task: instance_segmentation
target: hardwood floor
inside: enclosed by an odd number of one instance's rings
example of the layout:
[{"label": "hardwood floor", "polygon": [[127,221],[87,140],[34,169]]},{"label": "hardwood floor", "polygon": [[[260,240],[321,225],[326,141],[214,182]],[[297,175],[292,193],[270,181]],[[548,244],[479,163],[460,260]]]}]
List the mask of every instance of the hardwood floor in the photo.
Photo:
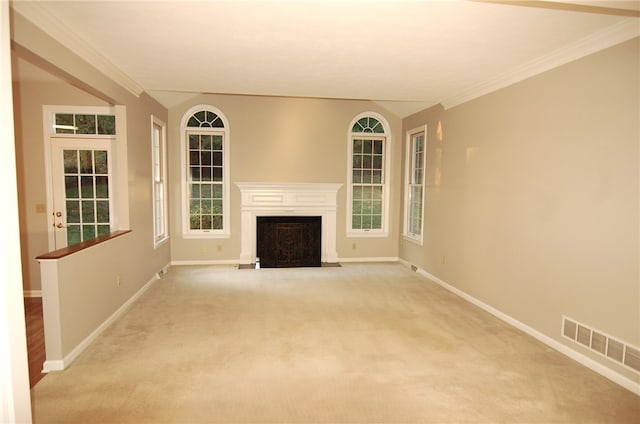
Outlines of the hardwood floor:
[{"label": "hardwood floor", "polygon": [[32,387],[46,375],[42,371],[44,362],[46,357],[45,352],[42,298],[24,298],[25,305],[26,327],[27,337],[28,359],[29,367],[30,387]]}]

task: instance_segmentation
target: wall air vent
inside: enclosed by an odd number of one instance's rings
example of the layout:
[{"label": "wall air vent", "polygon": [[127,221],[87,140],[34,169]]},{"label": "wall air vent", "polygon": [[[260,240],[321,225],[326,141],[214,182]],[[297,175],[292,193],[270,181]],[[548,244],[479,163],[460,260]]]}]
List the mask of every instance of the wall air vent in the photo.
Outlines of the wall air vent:
[{"label": "wall air vent", "polygon": [[637,348],[615,339],[599,330],[594,329],[573,319],[563,316],[562,331],[562,336],[582,345],[587,348],[604,356],[639,373],[640,373],[640,349]]}]

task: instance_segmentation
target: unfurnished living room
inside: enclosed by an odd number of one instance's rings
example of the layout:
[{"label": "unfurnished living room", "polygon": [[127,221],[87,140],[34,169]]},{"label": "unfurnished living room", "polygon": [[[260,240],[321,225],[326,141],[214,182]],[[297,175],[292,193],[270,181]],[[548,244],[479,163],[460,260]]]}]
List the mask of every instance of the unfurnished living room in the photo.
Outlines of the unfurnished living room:
[{"label": "unfurnished living room", "polygon": [[85,1],[0,1],[2,60],[0,181],[4,223],[0,237],[0,423],[638,423],[640,411],[640,1],[307,0]]}]

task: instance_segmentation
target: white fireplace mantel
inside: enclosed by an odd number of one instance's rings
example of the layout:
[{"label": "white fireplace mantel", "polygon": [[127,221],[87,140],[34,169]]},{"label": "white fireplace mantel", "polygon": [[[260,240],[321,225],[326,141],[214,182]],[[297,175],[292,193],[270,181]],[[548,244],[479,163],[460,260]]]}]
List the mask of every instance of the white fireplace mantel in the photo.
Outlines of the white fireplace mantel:
[{"label": "white fireplace mantel", "polygon": [[322,216],[322,262],[338,262],[336,243],[336,224],[337,192],[343,184],[337,183],[236,183],[241,192],[241,241],[240,264],[250,264],[255,262],[256,252],[256,222],[258,216]]}]

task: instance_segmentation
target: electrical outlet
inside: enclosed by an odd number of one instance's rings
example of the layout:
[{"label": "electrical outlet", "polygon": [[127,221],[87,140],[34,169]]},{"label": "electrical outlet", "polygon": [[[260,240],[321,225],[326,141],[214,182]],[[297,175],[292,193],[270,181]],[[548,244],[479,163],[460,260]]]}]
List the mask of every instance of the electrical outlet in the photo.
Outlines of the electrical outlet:
[{"label": "electrical outlet", "polygon": [[116,284],[119,288],[121,285],[121,277],[122,276],[118,275],[116,277]]},{"label": "electrical outlet", "polygon": [[217,245],[217,252],[222,252],[223,248],[222,245]]},{"label": "electrical outlet", "polygon": [[442,259],[442,263],[443,265],[446,264],[446,256],[443,255]]},{"label": "electrical outlet", "polygon": [[352,250],[356,250],[357,246],[357,245],[356,243],[352,243]]}]

